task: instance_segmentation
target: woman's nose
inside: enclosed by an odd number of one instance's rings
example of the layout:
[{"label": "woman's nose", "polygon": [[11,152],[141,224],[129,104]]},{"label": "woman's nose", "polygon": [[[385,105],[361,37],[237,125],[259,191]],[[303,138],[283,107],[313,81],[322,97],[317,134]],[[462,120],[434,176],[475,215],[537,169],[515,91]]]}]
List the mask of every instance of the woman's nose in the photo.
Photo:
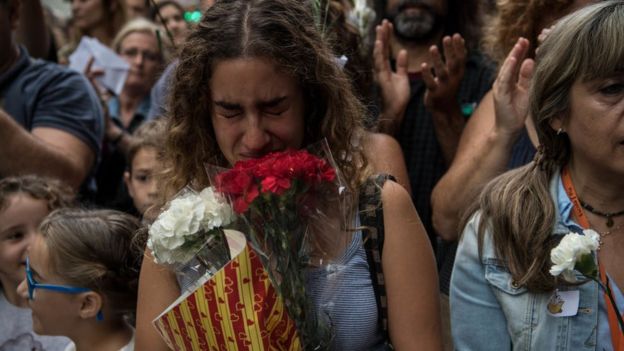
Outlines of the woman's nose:
[{"label": "woman's nose", "polygon": [[270,143],[271,140],[270,135],[266,129],[261,122],[260,118],[252,117],[249,122],[244,135],[243,140],[243,144],[246,150],[252,152],[256,153],[264,151]]}]

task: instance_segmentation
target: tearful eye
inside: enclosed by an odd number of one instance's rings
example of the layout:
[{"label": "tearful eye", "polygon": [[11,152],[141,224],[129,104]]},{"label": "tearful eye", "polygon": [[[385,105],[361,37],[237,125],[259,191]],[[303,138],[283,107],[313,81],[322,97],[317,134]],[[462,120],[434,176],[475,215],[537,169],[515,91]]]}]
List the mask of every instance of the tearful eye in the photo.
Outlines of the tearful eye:
[{"label": "tearful eye", "polygon": [[268,109],[264,111],[266,112],[265,113],[269,115],[275,116],[279,116],[285,112],[285,110],[281,109]]}]

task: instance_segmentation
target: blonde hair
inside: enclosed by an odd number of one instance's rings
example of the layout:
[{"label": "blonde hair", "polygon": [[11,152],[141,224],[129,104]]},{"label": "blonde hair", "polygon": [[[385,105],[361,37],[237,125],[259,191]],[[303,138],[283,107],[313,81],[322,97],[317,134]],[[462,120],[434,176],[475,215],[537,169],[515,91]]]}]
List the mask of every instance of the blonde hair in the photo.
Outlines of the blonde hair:
[{"label": "blonde hair", "polygon": [[133,245],[134,236],[141,226],[138,220],[132,216],[118,211],[106,210],[58,209],[51,213],[42,223],[39,229],[48,249],[51,272],[60,276],[70,285],[86,287],[103,295],[108,308],[116,314],[133,313],[136,308],[138,282],[142,252],[139,248]]},{"label": "blonde hair", "polygon": [[122,43],[127,36],[133,33],[143,33],[152,35],[156,38],[158,45],[158,51],[162,63],[166,62],[168,58],[168,54],[161,42],[164,38],[160,34],[160,28],[155,23],[143,18],[136,18],[126,23],[119,31],[115,37],[111,45],[114,51],[118,53],[120,52]]},{"label": "blonde hair", "polygon": [[478,232],[481,249],[486,228],[491,231],[496,253],[499,258],[504,259],[513,278],[518,284],[526,286],[530,291],[540,292],[554,290],[557,281],[548,273],[550,265],[550,251],[560,238],[551,234],[556,217],[556,208],[549,191],[549,184],[554,174],[571,159],[570,141],[565,134],[557,135],[550,124],[553,119],[566,119],[569,115],[571,86],[576,82],[612,77],[624,70],[624,1],[607,1],[585,8],[567,16],[558,23],[542,45],[537,56],[535,71],[530,90],[530,111],[541,143],[535,161],[521,168],[505,173],[486,186],[479,200],[481,220]]}]

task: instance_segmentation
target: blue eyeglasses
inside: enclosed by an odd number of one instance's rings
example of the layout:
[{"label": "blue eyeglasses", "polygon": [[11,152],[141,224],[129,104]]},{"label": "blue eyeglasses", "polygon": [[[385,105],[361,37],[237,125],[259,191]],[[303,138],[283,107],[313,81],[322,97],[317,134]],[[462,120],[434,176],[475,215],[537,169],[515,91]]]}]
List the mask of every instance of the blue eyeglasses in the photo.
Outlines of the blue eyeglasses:
[{"label": "blue eyeglasses", "polygon": [[32,272],[30,268],[29,258],[26,256],[26,272],[28,292],[30,300],[34,300],[34,291],[36,288],[50,290],[70,294],[74,294],[91,291],[91,289],[81,287],[77,287],[62,285],[44,284],[40,284],[35,281],[32,276]]}]

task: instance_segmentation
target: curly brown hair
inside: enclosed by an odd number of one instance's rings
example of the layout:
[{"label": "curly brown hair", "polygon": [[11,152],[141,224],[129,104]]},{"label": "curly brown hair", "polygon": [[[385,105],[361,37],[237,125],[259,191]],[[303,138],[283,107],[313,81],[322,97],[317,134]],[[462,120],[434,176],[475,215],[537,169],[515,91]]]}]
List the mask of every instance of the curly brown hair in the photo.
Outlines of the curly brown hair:
[{"label": "curly brown hair", "polygon": [[352,190],[358,187],[364,177],[365,158],[360,148],[353,142],[362,129],[363,108],[351,89],[351,83],[336,63],[333,55],[318,31],[308,2],[281,0],[224,0],[218,2],[205,13],[202,19],[183,47],[175,74],[172,92],[169,97],[169,111],[168,132],[165,150],[165,158],[169,166],[164,174],[165,198],[171,196],[188,183],[201,188],[210,184],[204,169],[205,163],[212,163],[222,166],[229,166],[217,144],[210,116],[211,94],[209,88],[214,66],[224,60],[254,57],[270,59],[283,71],[296,77],[302,89],[306,111],[305,116],[304,146],[326,138],[340,170],[350,182]]},{"label": "curly brown hair", "polygon": [[0,180],[0,211],[5,210],[8,205],[8,199],[15,194],[25,194],[37,200],[42,200],[46,201],[48,210],[52,211],[59,208],[75,205],[76,195],[72,188],[56,179],[33,175],[25,175],[23,176],[11,177],[5,178]]},{"label": "curly brown hair", "polygon": [[528,39],[530,44],[528,56],[532,58],[535,56],[535,50],[537,46],[537,38],[542,30],[544,25],[567,14],[575,0],[497,0],[497,11],[484,28],[483,45],[485,52],[497,63],[502,63],[509,52],[519,38],[522,37]]}]

